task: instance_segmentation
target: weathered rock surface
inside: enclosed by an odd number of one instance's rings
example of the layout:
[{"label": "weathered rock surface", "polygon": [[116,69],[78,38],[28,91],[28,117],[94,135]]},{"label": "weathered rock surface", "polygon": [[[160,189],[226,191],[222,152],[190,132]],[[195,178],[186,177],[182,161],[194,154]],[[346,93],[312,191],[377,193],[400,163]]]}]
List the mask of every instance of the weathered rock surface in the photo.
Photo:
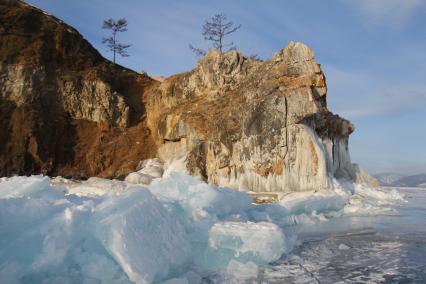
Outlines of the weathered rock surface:
[{"label": "weathered rock surface", "polygon": [[52,16],[22,2],[14,0],[1,0],[0,5],[0,175],[43,173],[51,175],[86,177],[97,175],[109,177],[124,176],[129,171],[134,169],[141,158],[147,158],[155,153],[155,146],[151,138],[150,131],[145,124],[144,96],[146,92],[155,81],[147,77],[113,64],[106,60],[74,29]]},{"label": "weathered rock surface", "polygon": [[149,97],[147,106],[148,122],[159,148],[158,154],[164,161],[179,156],[185,156],[187,169],[190,174],[200,176],[213,183],[246,191],[265,192],[271,191],[278,192],[310,190],[329,187],[332,177],[342,177],[352,180],[357,179],[358,168],[351,164],[348,149],[348,136],[355,128],[350,122],[328,111],[326,103],[326,94],[327,90],[325,77],[315,60],[313,52],[305,44],[292,42],[287,47],[276,54],[271,60],[259,61],[246,58],[238,50],[222,54],[216,51],[209,52],[198,64],[194,70],[168,78],[158,88],[154,95]]},{"label": "weathered rock surface", "polygon": [[[2,0],[0,7],[0,175],[41,173],[77,177],[101,176],[106,177],[123,177],[137,168],[138,162],[144,159],[158,157],[164,162],[168,160],[182,161],[189,174],[198,176],[209,182],[246,191],[263,192],[285,192],[317,189],[329,187],[331,178],[338,177],[369,182],[368,176],[351,163],[348,150],[348,137],[355,128],[350,122],[333,114],[327,109],[326,98],[327,89],[325,77],[311,50],[302,43],[291,43],[268,60],[263,61],[246,58],[237,50],[223,54],[212,50],[199,62],[194,70],[164,79],[156,80],[116,65],[103,58],[77,31],[52,16],[17,0]],[[147,183],[162,174],[162,168],[146,167],[127,178],[136,183]]]}]

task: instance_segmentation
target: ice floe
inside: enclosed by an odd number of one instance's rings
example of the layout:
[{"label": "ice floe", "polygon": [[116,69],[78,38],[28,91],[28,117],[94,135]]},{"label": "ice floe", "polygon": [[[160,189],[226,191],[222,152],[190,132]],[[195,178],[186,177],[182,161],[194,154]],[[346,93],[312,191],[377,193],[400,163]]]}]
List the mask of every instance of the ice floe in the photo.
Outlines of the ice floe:
[{"label": "ice floe", "polygon": [[[248,279],[255,279],[260,268],[288,254],[292,249],[295,237],[288,228],[295,224],[307,224],[326,221],[333,217],[361,214],[387,214],[384,204],[403,201],[403,197],[396,192],[373,189],[337,181],[331,189],[325,191],[289,193],[276,204],[253,204],[250,195],[225,188],[219,188],[187,175],[169,170],[161,177],[163,170],[156,161],[152,160],[141,165],[138,173],[151,177],[149,182],[138,180],[136,185],[129,177],[125,181],[91,178],[86,181],[67,180],[59,177],[52,179],[42,176],[0,178],[0,277],[10,283],[29,283],[45,281],[49,283],[90,281],[105,283],[148,283],[165,281],[169,283],[195,283],[200,281],[205,273],[221,274],[224,281],[233,277]],[[348,249],[342,244],[339,248],[343,250]]]}]

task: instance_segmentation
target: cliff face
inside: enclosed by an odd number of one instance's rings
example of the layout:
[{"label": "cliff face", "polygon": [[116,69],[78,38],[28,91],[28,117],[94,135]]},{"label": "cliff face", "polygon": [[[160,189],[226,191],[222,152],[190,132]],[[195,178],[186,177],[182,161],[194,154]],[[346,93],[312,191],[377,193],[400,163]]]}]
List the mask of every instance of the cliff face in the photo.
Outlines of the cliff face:
[{"label": "cliff face", "polygon": [[108,62],[73,28],[33,7],[16,0],[2,0],[0,6],[0,175],[40,173],[76,177],[102,176],[107,177],[121,177],[134,170],[140,160],[157,156],[164,161],[178,159],[183,161],[189,174],[199,176],[210,182],[242,190],[259,192],[272,191],[280,192],[309,190],[328,187],[332,177],[344,177],[350,180],[367,180],[365,174],[351,164],[348,149],[348,138],[354,127],[350,122],[328,111],[326,103],[327,88],[325,78],[310,49],[301,43],[291,43],[269,60],[263,61],[248,59],[236,50],[221,54],[215,51],[209,52],[192,71],[170,77],[161,82]]},{"label": "cliff face", "polygon": [[155,147],[145,123],[144,94],[156,82],[149,78],[113,64],[106,60],[73,28],[33,7],[19,1],[3,1],[0,6],[0,175],[43,173],[51,175],[60,175],[82,177],[97,175],[113,177],[123,175],[134,168],[140,159],[149,157],[155,153]]},{"label": "cliff face", "polygon": [[171,77],[165,80],[147,101],[148,122],[159,148],[158,153],[161,159],[166,160],[183,157],[189,174],[200,176],[215,184],[257,192],[278,192],[310,190],[329,187],[332,177],[343,177],[354,181],[360,173],[357,167],[351,164],[348,149],[348,136],[355,128],[350,122],[328,111],[326,103],[326,94],[327,90],[325,77],[315,60],[313,52],[304,44],[292,42],[270,60],[258,61],[246,58],[236,50],[222,55],[215,51],[211,51],[200,61],[195,69],[190,72]]}]

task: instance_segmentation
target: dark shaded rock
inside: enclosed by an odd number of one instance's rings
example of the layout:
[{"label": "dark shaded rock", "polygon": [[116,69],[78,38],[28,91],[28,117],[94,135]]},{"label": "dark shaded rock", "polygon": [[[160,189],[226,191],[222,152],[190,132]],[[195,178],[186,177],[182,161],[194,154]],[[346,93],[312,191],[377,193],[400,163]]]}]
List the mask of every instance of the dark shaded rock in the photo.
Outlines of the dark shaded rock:
[{"label": "dark shaded rock", "polygon": [[156,82],[150,78],[114,64],[105,59],[74,29],[56,18],[20,1],[10,0],[0,2],[0,113],[1,117],[0,142],[0,175],[45,173],[43,174],[82,177],[98,175],[109,177],[121,176],[134,168],[140,160],[155,154],[155,147],[151,139],[150,131],[145,125],[144,93]]}]

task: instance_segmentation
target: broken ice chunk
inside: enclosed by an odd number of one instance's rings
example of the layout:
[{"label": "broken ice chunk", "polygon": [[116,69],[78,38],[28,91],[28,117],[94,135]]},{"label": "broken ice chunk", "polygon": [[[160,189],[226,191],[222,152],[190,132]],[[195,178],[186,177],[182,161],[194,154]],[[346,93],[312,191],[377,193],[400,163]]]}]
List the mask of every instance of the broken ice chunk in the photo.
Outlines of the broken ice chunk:
[{"label": "broken ice chunk", "polygon": [[221,263],[226,266],[233,258],[241,262],[252,262],[256,264],[265,264],[279,259],[286,250],[285,236],[279,227],[272,223],[262,222],[258,223],[248,222],[221,222],[216,224],[209,230],[209,237],[208,241],[209,249],[216,263]]}]

